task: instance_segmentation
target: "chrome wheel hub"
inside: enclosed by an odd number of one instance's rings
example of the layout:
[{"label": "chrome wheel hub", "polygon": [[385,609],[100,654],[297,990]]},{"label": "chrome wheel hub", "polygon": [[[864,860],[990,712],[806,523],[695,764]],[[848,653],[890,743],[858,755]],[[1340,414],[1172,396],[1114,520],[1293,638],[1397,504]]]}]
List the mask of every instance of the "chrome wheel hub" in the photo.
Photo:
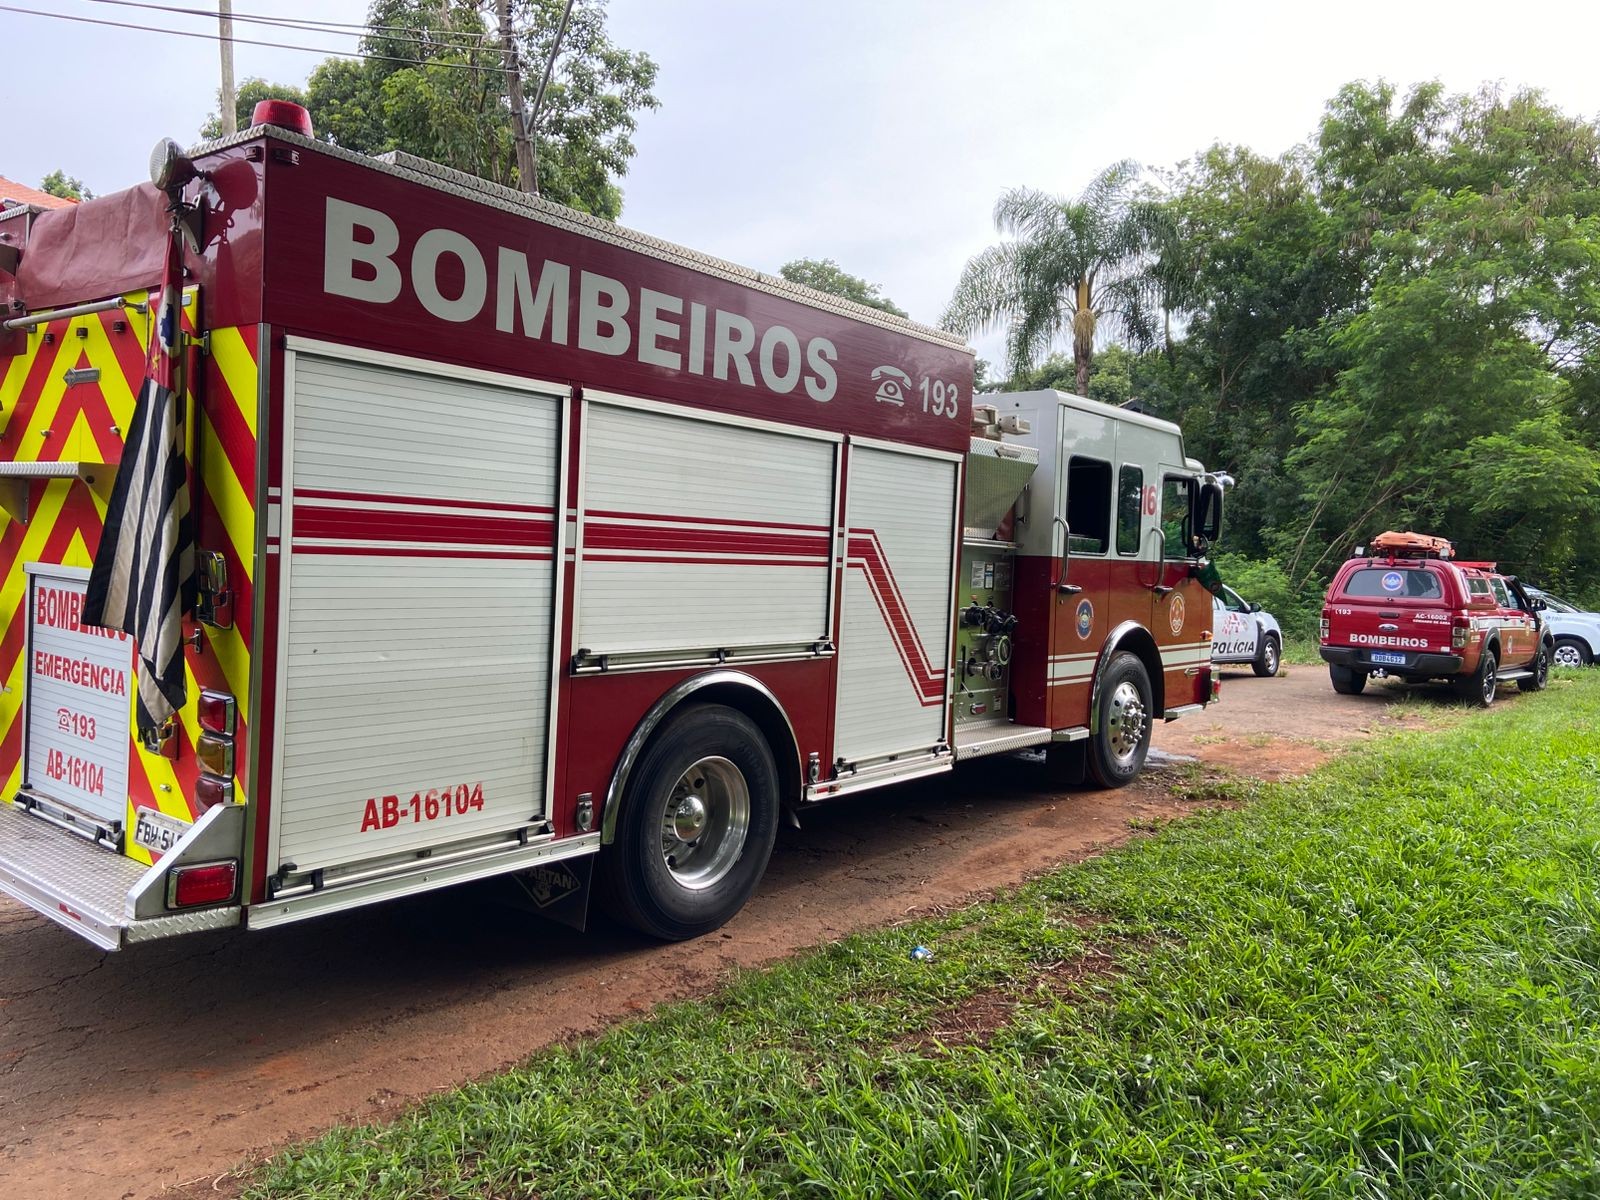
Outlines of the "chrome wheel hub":
[{"label": "chrome wheel hub", "polygon": [[691,843],[700,837],[704,831],[707,817],[707,810],[704,801],[696,795],[686,795],[679,800],[672,815],[673,833],[678,840],[685,843]]},{"label": "chrome wheel hub", "polygon": [[1143,699],[1137,687],[1129,680],[1118,684],[1110,698],[1107,720],[1107,739],[1110,752],[1119,765],[1125,766],[1134,760],[1139,751],[1149,725],[1149,716]]},{"label": "chrome wheel hub", "polygon": [[683,772],[669,793],[661,823],[661,850],[663,862],[677,883],[694,891],[709,888],[725,877],[740,857],[748,834],[751,815],[750,789],[740,769],[726,757],[710,756],[700,759]]},{"label": "chrome wheel hub", "polygon": [[1581,656],[1576,646],[1566,645],[1556,647],[1554,654],[1554,663],[1564,667],[1579,667],[1583,664]]}]

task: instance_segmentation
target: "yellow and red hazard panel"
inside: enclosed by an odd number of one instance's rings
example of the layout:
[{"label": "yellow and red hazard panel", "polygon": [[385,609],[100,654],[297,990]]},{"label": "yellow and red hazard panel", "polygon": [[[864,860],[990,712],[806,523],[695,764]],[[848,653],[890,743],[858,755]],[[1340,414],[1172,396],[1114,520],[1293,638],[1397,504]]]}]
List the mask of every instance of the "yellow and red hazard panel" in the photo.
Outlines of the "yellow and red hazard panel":
[{"label": "yellow and red hazard panel", "polygon": [[[24,352],[0,361],[0,463],[78,463],[76,473],[60,478],[13,476],[0,480],[0,699],[0,801],[11,801],[21,783],[26,618],[24,565],[33,561],[88,568],[99,538],[109,492],[145,369],[151,327],[144,294],[135,293],[120,308],[47,323],[28,332]],[[147,752],[135,739],[130,748],[128,828],[132,828],[134,806],[145,806],[191,821],[197,728],[196,699],[201,687],[230,692],[239,704],[236,799],[244,799],[254,561],[258,366],[257,332],[254,328],[214,330],[208,355],[190,357],[196,367],[201,419],[189,426],[189,454],[200,470],[193,502],[198,547],[223,554],[233,595],[233,629],[202,628],[202,650],[186,650],[190,699],[178,717],[176,760]],[[185,328],[192,328],[196,307],[194,292],[185,294]],[[148,862],[149,853],[128,841],[129,856]]]}]

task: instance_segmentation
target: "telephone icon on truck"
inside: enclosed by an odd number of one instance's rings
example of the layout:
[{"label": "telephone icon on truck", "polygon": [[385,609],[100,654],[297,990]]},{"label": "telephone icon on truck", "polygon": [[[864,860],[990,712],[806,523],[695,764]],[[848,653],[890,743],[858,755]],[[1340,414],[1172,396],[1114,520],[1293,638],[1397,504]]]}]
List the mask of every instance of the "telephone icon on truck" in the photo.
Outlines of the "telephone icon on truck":
[{"label": "telephone icon on truck", "polygon": [[912,380],[907,374],[897,368],[885,365],[873,369],[871,373],[871,381],[878,383],[875,400],[899,406],[904,406],[906,395],[912,387]]}]

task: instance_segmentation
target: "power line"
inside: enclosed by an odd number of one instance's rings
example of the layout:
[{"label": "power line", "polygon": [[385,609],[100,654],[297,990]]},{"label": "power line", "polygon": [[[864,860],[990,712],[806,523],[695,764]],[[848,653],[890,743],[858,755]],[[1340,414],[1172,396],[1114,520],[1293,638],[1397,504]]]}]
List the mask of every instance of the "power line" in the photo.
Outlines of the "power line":
[{"label": "power line", "polygon": [[24,8],[0,4],[0,11],[51,18],[80,23],[176,36],[282,49],[340,57],[399,63],[408,66],[429,66],[456,70],[504,73],[504,66],[441,62],[436,60],[422,60],[339,49],[310,47],[293,44],[235,37],[224,38],[221,34],[180,30]]},{"label": "power line", "polygon": [[[472,43],[473,48],[484,47],[496,40],[488,32],[456,31],[422,33],[402,26],[372,26],[356,23],[325,21],[312,18],[297,18],[251,15],[235,12],[232,19],[242,22],[343,36],[359,37],[369,34],[384,34],[398,39],[426,43],[432,41],[446,44],[452,39],[460,39],[465,43]],[[92,3],[166,13],[215,19],[217,14],[213,10],[178,7],[132,0],[86,0]]]}]

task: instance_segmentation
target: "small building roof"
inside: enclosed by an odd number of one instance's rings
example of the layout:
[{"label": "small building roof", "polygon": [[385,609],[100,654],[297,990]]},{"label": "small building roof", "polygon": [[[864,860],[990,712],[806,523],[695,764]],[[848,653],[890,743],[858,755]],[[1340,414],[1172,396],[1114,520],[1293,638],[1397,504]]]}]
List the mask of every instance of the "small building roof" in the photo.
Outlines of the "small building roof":
[{"label": "small building roof", "polygon": [[55,196],[36,188],[0,176],[0,203],[11,201],[34,205],[43,208],[61,208],[73,205],[78,201]]}]

